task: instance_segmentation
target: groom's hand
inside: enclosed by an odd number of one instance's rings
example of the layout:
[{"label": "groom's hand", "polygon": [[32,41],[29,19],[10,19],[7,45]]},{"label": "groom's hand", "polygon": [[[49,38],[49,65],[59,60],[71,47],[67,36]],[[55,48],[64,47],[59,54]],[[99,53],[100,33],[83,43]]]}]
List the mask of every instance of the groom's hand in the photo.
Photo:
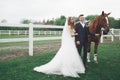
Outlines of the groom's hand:
[{"label": "groom's hand", "polygon": [[75,33],[76,37],[78,34],[79,33]]},{"label": "groom's hand", "polygon": [[80,41],[76,41],[76,44],[79,45],[80,45]]}]

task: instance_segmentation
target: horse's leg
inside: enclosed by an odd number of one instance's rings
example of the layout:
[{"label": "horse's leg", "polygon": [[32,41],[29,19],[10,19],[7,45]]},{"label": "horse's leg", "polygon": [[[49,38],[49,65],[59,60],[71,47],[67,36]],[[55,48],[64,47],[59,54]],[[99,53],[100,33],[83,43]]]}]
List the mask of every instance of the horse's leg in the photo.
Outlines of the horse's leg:
[{"label": "horse's leg", "polygon": [[91,45],[91,41],[88,41],[88,45],[87,54],[87,62],[90,62],[90,55]]},{"label": "horse's leg", "polygon": [[97,57],[97,55],[98,43],[95,42],[94,51],[94,60],[96,64],[98,64]]}]

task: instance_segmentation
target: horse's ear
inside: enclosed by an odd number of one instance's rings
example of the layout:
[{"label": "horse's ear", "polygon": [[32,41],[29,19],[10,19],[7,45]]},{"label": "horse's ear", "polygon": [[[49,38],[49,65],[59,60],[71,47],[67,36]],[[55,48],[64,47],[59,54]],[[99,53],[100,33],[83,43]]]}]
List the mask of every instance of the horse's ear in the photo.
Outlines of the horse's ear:
[{"label": "horse's ear", "polygon": [[108,15],[112,14],[111,13],[111,12],[107,14]]},{"label": "horse's ear", "polygon": [[102,15],[104,15],[104,11],[102,11]]}]

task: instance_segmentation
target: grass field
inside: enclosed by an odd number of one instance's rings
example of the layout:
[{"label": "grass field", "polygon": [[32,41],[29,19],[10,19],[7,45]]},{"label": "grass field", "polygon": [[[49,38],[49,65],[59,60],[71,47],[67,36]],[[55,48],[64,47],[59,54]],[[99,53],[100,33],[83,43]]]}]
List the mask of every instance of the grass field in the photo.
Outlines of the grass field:
[{"label": "grass field", "polygon": [[[0,43],[0,47],[13,46],[28,46],[29,44],[29,42],[27,41],[23,42],[10,42],[4,43]],[[61,40],[42,40],[40,41],[34,41],[34,44],[32,45],[39,45],[43,44],[54,43],[55,42],[56,43],[60,43]]]},{"label": "grass field", "polygon": [[[31,57],[26,55],[27,56],[24,56],[12,59],[6,60],[4,60],[0,61],[0,80],[120,80],[120,42],[118,41],[116,41],[116,42],[100,44],[99,46],[98,55],[98,59],[99,63],[98,65],[94,64],[93,59],[93,53],[91,56],[92,63],[88,63],[88,67],[85,74],[80,74],[80,78],[76,78],[66,77],[55,75],[48,75],[41,73],[34,72],[33,69],[35,67],[44,64],[48,62],[53,58],[57,51],[51,51],[46,53],[36,54],[35,55]],[[4,46],[4,44],[1,45]]]}]

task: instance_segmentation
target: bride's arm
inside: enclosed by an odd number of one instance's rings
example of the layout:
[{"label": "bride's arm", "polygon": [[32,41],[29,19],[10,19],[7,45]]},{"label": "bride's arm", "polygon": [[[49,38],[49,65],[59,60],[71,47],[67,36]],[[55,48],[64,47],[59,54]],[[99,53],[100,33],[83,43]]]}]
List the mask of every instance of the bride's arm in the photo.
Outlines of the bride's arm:
[{"label": "bride's arm", "polygon": [[67,26],[69,27],[70,35],[73,37],[77,35],[78,35],[78,33],[74,33],[74,32],[71,28],[71,26]]}]

